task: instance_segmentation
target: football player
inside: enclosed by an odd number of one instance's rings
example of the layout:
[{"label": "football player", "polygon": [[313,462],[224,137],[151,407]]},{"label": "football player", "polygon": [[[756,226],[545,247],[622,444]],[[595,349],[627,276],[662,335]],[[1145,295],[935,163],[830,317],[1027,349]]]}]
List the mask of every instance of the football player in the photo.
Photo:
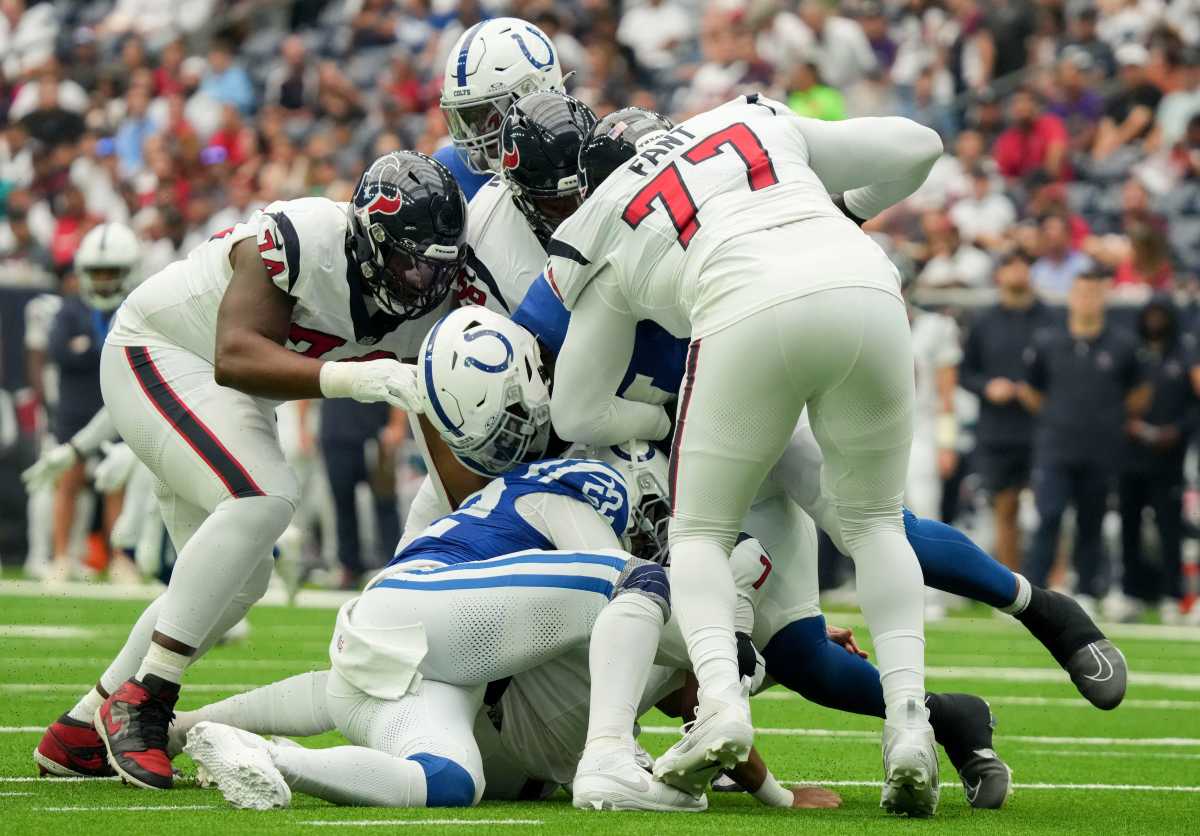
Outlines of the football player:
[{"label": "football player", "polygon": [[420,403],[414,367],[401,361],[415,357],[422,336],[449,304],[447,295],[462,266],[466,203],[449,170],[422,154],[398,151],[379,158],[365,172],[350,204],[315,197],[275,203],[208,241],[145,282],[122,304],[101,356],[101,382],[107,409],[123,439],[157,478],[160,508],[178,556],[167,591],[143,612],[124,647],[94,688],[48,729],[33,756],[42,770],[57,775],[103,775],[112,770],[134,785],[161,790],[173,786],[166,750],[167,729],[185,669],[264,593],[272,568],[272,547],[289,522],[297,500],[295,479],[283,456],[276,433],[274,407],[281,400],[342,396],[412,409]]},{"label": "football player", "polygon": [[576,804],[617,803],[644,810],[703,810],[706,801],[647,778],[635,762],[632,731],[669,606],[669,587],[663,566],[631,556],[619,548],[630,506],[624,481],[610,465],[588,459],[543,459],[549,430],[549,397],[534,337],[508,320],[479,307],[457,309],[433,326],[421,350],[424,405],[447,422],[448,434],[475,466],[506,473],[418,536],[339,613],[330,647],[332,669],[324,696],[330,717],[354,746],[323,750],[281,749],[218,725],[200,724],[189,733],[187,750],[237,807],[287,806],[292,788],[338,803],[385,806],[467,806],[478,802],[484,790],[482,766],[472,729],[487,686],[568,653],[586,649],[591,673],[589,734],[573,782]]},{"label": "football player", "polygon": [[827,481],[843,542],[856,563],[859,601],[875,641],[885,698],[883,807],[894,813],[928,816],[937,810],[937,758],[924,700],[923,584],[920,567],[904,533],[901,503],[912,431],[913,393],[911,338],[895,266],[857,226],[915,191],[943,149],[936,132],[906,119],[884,118],[829,123],[797,117],[784,105],[750,94],[695,117],[655,137],[644,137],[635,157],[614,168],[608,155],[588,152],[621,141],[622,125],[598,136],[580,152],[586,202],[556,231],[548,246],[547,279],[573,315],[556,366],[552,415],[556,431],[566,439],[605,444],[630,438],[663,439],[672,429],[666,410],[617,396],[632,354],[638,321],[649,319],[691,342],[673,439],[671,540],[678,615],[701,688],[697,721],[655,765],[656,774],[686,788],[697,766],[714,761],[726,766],[746,759],[754,736],[746,687],[739,673],[733,625],[735,593],[727,557],[756,493],[785,450],[806,405],[825,459]]},{"label": "football player", "polygon": [[455,176],[468,200],[500,170],[499,131],[504,115],[517,99],[532,92],[563,89],[563,75],[557,52],[548,36],[533,24],[513,17],[500,17],[478,23],[464,31],[447,56],[440,103],[453,144],[434,153],[434,158],[446,165]]}]

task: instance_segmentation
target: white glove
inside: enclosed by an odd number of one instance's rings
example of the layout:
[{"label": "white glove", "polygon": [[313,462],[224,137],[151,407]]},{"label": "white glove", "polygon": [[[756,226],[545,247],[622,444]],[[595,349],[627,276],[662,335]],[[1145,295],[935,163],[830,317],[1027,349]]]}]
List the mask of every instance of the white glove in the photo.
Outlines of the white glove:
[{"label": "white glove", "polygon": [[383,359],[363,362],[327,362],[321,367],[320,380],[322,395],[327,398],[348,397],[363,403],[385,402],[411,412],[421,412],[421,400],[416,367],[396,360]]},{"label": "white glove", "polygon": [[138,460],[136,456],[126,443],[120,443],[104,442],[100,447],[105,453],[104,459],[97,465],[93,474],[94,485],[97,491],[103,494],[111,493],[124,487],[132,472],[134,466]]},{"label": "white glove", "polygon": [[78,459],[78,453],[70,444],[62,443],[42,454],[36,462],[20,474],[28,492],[33,493],[54,486],[65,471],[74,465]]}]

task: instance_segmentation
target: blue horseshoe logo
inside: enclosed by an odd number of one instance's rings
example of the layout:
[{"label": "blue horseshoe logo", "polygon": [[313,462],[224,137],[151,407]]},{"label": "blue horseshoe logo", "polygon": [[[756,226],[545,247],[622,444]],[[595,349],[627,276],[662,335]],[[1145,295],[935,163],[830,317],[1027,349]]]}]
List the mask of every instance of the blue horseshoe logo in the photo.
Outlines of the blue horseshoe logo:
[{"label": "blue horseshoe logo", "polygon": [[544,62],[540,62],[532,55],[520,34],[516,32],[512,32],[511,36],[517,43],[522,52],[529,62],[537,69],[543,69],[552,66],[555,62],[555,56],[553,47],[549,41],[536,29],[532,26],[528,26],[527,31],[540,41],[546,48],[548,52],[548,60]]},{"label": "blue horseshoe logo", "polygon": [[492,336],[499,340],[506,350],[506,358],[499,364],[489,364],[469,356],[464,361],[464,366],[477,368],[483,371],[494,374],[506,371],[509,367],[514,356],[514,350],[509,340],[500,332],[490,329],[480,329],[464,334],[464,341],[471,342],[485,336]]}]

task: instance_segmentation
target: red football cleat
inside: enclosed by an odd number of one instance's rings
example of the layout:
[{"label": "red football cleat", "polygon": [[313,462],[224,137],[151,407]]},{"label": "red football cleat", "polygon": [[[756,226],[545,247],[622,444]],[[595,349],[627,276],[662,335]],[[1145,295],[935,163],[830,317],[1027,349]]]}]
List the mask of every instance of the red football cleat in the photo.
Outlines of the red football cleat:
[{"label": "red football cleat", "polygon": [[173,774],[170,759],[167,753],[168,732],[180,686],[149,673],[142,682],[132,678],[123,683],[96,712],[95,727],[107,750],[109,764],[123,780],[145,789],[170,789],[173,785]]},{"label": "red football cleat", "polygon": [[116,774],[108,764],[104,745],[92,724],[76,720],[65,713],[48,727],[32,755],[41,776],[99,778],[112,776]]}]

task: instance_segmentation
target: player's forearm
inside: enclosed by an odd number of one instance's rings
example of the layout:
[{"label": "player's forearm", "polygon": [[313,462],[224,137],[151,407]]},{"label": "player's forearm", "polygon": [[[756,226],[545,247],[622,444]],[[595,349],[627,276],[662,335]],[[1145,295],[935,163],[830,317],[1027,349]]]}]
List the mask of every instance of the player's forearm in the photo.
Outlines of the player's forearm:
[{"label": "player's forearm", "polygon": [[[669,433],[670,421],[662,407],[628,400],[617,396],[601,399],[578,397],[582,390],[575,390],[573,398],[569,392],[560,397],[552,397],[552,418],[555,431],[563,440],[595,445],[614,445],[636,439],[660,440]],[[563,388],[555,391],[567,391]]]},{"label": "player's forearm", "polygon": [[253,396],[279,400],[291,400],[323,397],[321,382],[321,369],[325,362],[295,353],[263,335],[244,329],[232,329],[218,333],[215,352],[214,377],[219,385],[233,388]]},{"label": "player's forearm", "polygon": [[847,208],[858,218],[869,219],[912,194],[925,180],[930,170],[943,151],[941,139],[936,132],[913,121],[899,117],[872,117],[833,122],[801,119],[802,129],[809,148],[809,164],[829,193],[842,193]]},{"label": "player's forearm", "polygon": [[107,407],[102,407],[93,418],[70,439],[70,443],[80,455],[89,455],[99,450],[103,442],[116,439],[118,434]]}]

